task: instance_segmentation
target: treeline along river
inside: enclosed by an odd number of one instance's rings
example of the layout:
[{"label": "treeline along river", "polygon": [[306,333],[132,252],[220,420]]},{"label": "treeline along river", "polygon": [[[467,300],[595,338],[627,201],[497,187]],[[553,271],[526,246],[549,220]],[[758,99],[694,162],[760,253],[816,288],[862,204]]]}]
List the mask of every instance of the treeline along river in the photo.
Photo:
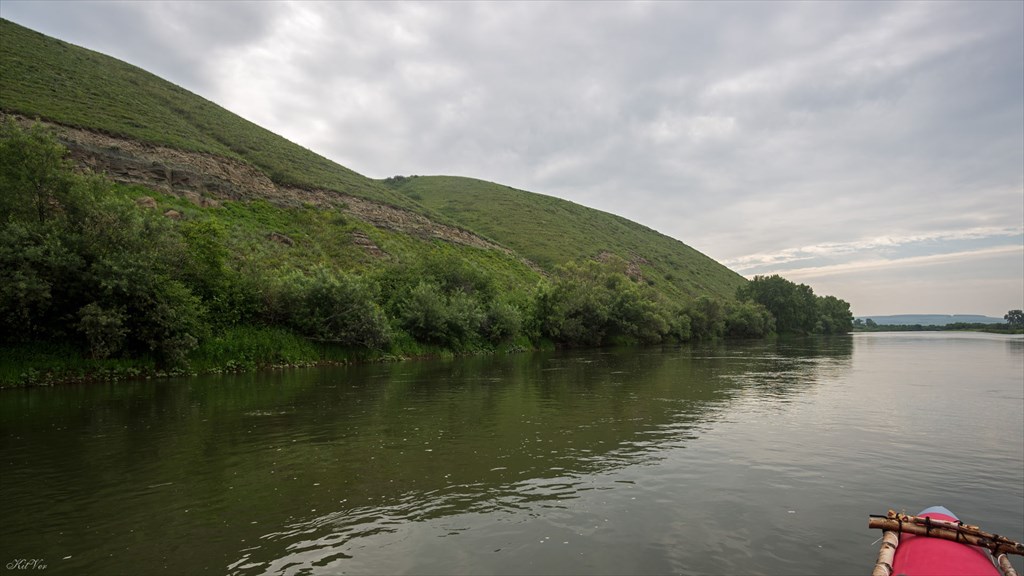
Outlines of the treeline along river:
[{"label": "treeline along river", "polygon": [[942,504],[990,531],[1024,540],[1024,338],[966,333],[898,333],[724,344],[718,346],[524,354],[254,373],[244,375],[0,391],[0,454],[2,461],[0,543],[6,573],[15,573],[18,560],[36,561],[53,574],[866,574],[874,564],[879,533],[867,529],[868,514]]}]

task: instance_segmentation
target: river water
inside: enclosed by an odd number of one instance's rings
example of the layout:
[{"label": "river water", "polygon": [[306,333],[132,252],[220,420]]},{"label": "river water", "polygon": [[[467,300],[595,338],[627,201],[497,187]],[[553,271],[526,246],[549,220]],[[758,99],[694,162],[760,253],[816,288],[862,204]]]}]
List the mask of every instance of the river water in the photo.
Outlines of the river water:
[{"label": "river water", "polygon": [[50,574],[868,574],[874,563],[880,533],[867,529],[868,515],[942,505],[988,530],[1024,541],[1024,338],[970,333],[875,333],[828,339],[813,338],[695,347],[522,354],[127,383],[0,391],[0,562],[8,574],[33,561]]}]

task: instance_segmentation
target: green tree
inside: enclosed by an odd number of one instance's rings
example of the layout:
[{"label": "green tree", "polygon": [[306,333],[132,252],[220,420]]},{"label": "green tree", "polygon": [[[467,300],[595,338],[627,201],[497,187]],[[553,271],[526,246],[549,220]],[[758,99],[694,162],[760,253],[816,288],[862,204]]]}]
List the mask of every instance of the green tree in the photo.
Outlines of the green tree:
[{"label": "green tree", "polygon": [[558,267],[550,282],[541,284],[536,295],[536,311],[542,334],[557,342],[573,346],[599,346],[604,342],[610,316],[611,296],[605,284],[604,270],[598,262],[589,261],[581,265],[573,262]]},{"label": "green tree", "polygon": [[125,323],[126,317],[123,309],[104,309],[98,302],[93,302],[82,307],[79,311],[79,320],[77,327],[84,335],[88,344],[89,355],[96,360],[106,358],[117,352],[122,348],[127,330]]},{"label": "green tree", "polygon": [[610,293],[609,334],[627,340],[634,340],[643,344],[655,344],[661,342],[669,330],[669,323],[657,301],[654,293],[644,285],[637,284],[622,273],[609,273],[605,283],[606,288]]},{"label": "green tree", "polygon": [[772,314],[776,321],[776,329],[782,333],[807,333],[813,330],[817,315],[813,292],[807,285],[798,285],[785,279],[778,275],[766,276],[757,276],[737,290],[737,299],[741,301],[751,301],[762,305]]},{"label": "green tree", "polygon": [[1017,309],[1008,311],[1004,318],[1011,327],[1018,328],[1024,328],[1024,311]]},{"label": "green tree", "polygon": [[737,298],[741,301],[751,301],[763,305],[775,319],[775,329],[781,333],[844,333],[852,330],[853,320],[848,303],[832,296],[818,297],[808,285],[796,284],[777,275],[767,276],[758,276],[737,290]]},{"label": "green tree", "polygon": [[691,337],[699,339],[710,339],[719,338],[725,335],[726,325],[726,312],[725,307],[720,301],[707,296],[700,296],[686,308],[686,314],[690,319]]},{"label": "green tree", "polygon": [[5,123],[0,140],[0,178],[4,207],[10,208],[0,226],[0,331],[7,342],[20,343],[35,341],[77,343],[87,355],[100,359],[116,353],[152,356],[160,366],[181,366],[206,329],[204,306],[177,277],[180,262],[185,260],[184,245],[168,220],[148,211],[140,211],[128,198],[116,193],[116,186],[99,178],[75,175],[63,160],[63,148],[40,127],[22,130],[12,123]]},{"label": "green tree", "polygon": [[40,225],[47,220],[60,215],[72,183],[70,167],[64,159],[66,151],[45,128],[38,124],[24,130],[10,117],[0,125],[0,191],[0,212],[17,219],[34,218]]},{"label": "green tree", "polygon": [[402,262],[388,267],[378,274],[377,279],[381,286],[386,310],[396,321],[396,326],[420,342],[460,349],[465,349],[483,345],[485,340],[493,343],[509,337],[521,326],[520,318],[512,308],[502,307],[496,303],[497,295],[492,276],[472,263],[462,258],[449,247],[439,246],[425,257],[415,262]]},{"label": "green tree", "polygon": [[673,311],[668,314],[668,328],[667,337],[677,342],[686,342],[692,339],[692,332],[691,319],[682,307]]},{"label": "green tree", "polygon": [[752,302],[741,302],[729,307],[725,320],[725,334],[731,338],[762,338],[774,332],[775,320],[769,311],[762,305]]},{"label": "green tree", "polygon": [[815,330],[816,332],[828,334],[835,334],[846,333],[852,330],[853,326],[853,316],[850,310],[850,304],[833,296],[823,296],[816,299],[817,310],[819,319],[817,326],[821,328]]}]

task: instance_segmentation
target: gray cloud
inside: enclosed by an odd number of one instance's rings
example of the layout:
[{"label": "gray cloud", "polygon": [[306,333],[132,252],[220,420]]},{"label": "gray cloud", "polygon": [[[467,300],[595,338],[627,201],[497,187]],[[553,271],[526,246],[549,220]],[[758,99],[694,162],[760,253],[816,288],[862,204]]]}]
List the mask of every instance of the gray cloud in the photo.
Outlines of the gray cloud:
[{"label": "gray cloud", "polygon": [[[957,235],[974,229],[1020,230],[1024,217],[1024,4],[1007,2],[879,3],[287,3],[69,3],[61,5],[4,1],[3,17],[138,64],[351,168],[374,177],[413,173],[468,175],[564,198],[631,218],[680,239],[718,259],[734,261],[825,245],[856,246],[885,235],[945,237],[943,250],[960,253]],[[1022,306],[1013,293],[998,306]]]},{"label": "gray cloud", "polygon": [[5,0],[0,11],[0,15],[44,33],[115,57],[143,68],[197,93],[208,94],[217,80],[218,72],[210,67],[211,58],[216,62],[217,54],[234,46],[261,42],[284,5],[260,2],[96,2],[64,0],[51,0],[44,3]]}]

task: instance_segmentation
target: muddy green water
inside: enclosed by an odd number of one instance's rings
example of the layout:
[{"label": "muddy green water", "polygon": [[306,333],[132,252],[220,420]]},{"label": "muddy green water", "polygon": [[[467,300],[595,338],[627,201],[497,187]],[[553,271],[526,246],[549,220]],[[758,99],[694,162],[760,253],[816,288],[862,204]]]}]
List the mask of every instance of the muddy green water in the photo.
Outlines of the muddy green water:
[{"label": "muddy green water", "polygon": [[894,333],[707,347],[528,354],[117,384],[0,391],[0,565],[5,573],[102,574],[867,574],[873,566],[879,533],[867,529],[868,515],[892,508],[913,512],[939,503],[992,531],[1024,541],[1024,338],[956,333]]}]

